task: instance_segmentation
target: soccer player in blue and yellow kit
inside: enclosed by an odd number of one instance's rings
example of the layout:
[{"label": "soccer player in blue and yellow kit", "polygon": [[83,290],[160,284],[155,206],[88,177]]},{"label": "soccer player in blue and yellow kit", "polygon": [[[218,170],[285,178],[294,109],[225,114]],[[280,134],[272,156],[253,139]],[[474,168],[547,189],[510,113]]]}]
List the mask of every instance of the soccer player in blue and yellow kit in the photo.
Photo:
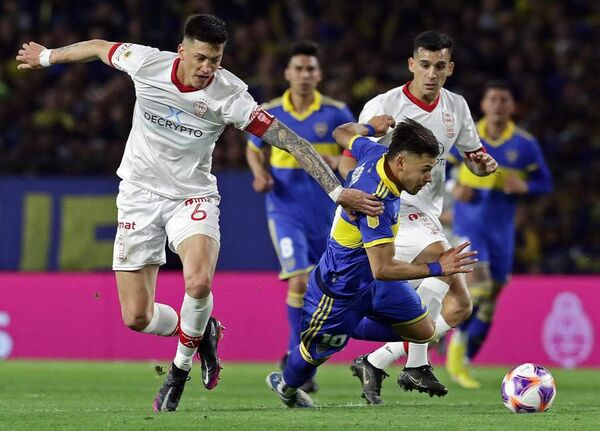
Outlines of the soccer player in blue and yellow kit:
[{"label": "soccer player in blue and yellow kit", "polygon": [[[293,155],[276,148],[271,148],[270,160],[267,167],[265,142],[253,136],[248,142],[247,159],[254,176],[253,186],[256,192],[266,192],[266,208],[270,233],[281,266],[280,279],[288,281],[287,310],[290,334],[287,352],[299,343],[303,301],[309,274],[325,249],[336,206],[315,180],[303,170]],[[302,41],[291,48],[284,76],[290,84],[284,95],[262,106],[299,135],[309,141],[335,171],[341,151],[331,133],[338,126],[355,120],[346,105],[319,93],[316,89],[322,77],[319,61],[317,44]],[[317,391],[316,383],[312,379],[304,388],[309,392]],[[285,367],[286,354],[282,363]]]},{"label": "soccer player in blue and yellow kit", "polygon": [[[488,153],[496,159],[499,165],[497,173],[487,177],[478,177],[470,173],[464,165],[460,165],[453,194],[455,198],[453,230],[457,237],[467,239],[479,252],[479,264],[468,277],[468,285],[473,299],[474,309],[471,317],[456,330],[449,345],[447,360],[447,368],[454,381],[467,388],[477,388],[481,385],[471,374],[466,364],[477,354],[489,331],[498,295],[509,280],[513,262],[515,234],[515,212],[519,196],[544,193],[552,191],[551,175],[538,144],[534,137],[515,125],[511,118],[515,108],[515,102],[509,86],[502,82],[490,82],[485,88],[481,104],[484,116],[477,124],[478,133]],[[458,160],[454,149],[451,153]]]},{"label": "soccer player in blue and yellow kit", "polygon": [[396,123],[392,116],[375,116],[365,125],[350,123],[337,127],[333,136],[342,147],[351,149],[358,166],[348,175],[347,186],[376,195],[384,204],[384,213],[376,218],[359,214],[352,216],[342,212],[335,218],[325,252],[310,275],[303,311],[301,341],[290,353],[283,373],[273,372],[267,378],[267,384],[288,407],[313,407],[312,401],[301,387],[331,355],[343,349],[350,337],[374,341],[398,341],[404,339],[424,344],[435,337],[435,325],[419,296],[405,280],[471,271],[464,266],[476,262],[472,257],[476,252],[462,252],[469,242],[444,252],[436,263],[407,263],[394,259],[394,239],[398,229],[398,216],[401,190],[414,195],[431,180],[431,170],[436,165],[440,145],[431,131],[413,120],[402,121],[395,127],[389,148],[372,141],[364,136],[381,136]]}]

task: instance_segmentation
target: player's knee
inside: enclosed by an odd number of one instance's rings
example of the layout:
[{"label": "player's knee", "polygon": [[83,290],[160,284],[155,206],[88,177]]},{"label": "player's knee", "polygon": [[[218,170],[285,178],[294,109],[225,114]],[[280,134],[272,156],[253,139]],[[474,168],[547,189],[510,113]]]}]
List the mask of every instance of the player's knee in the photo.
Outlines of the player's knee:
[{"label": "player's knee", "polygon": [[204,298],[210,294],[211,290],[211,278],[206,275],[199,274],[185,277],[185,283],[186,293],[190,296],[194,298]]},{"label": "player's knee", "polygon": [[123,311],[122,314],[123,323],[130,329],[138,332],[141,331],[149,325],[152,318],[152,316],[149,312],[141,311],[132,311],[134,312]]},{"label": "player's knee", "polygon": [[432,319],[429,317],[419,322],[418,330],[412,337],[414,342],[419,343],[424,343],[428,342],[433,339],[435,332],[435,325]]},{"label": "player's knee", "polygon": [[297,276],[290,279],[288,283],[288,291],[303,295],[306,292],[307,288],[308,277],[301,275],[302,276]]},{"label": "player's knee", "polygon": [[470,296],[447,295],[444,301],[442,309],[442,315],[448,324],[453,327],[457,326],[469,318],[472,312],[473,306]]}]

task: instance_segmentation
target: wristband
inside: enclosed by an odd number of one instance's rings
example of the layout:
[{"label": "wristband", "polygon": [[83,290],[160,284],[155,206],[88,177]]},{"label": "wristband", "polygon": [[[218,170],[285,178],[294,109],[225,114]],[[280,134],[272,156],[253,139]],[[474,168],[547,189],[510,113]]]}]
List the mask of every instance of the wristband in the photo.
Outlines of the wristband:
[{"label": "wristband", "polygon": [[50,49],[43,49],[38,56],[39,64],[44,67],[48,67],[51,66],[50,57],[52,50]]},{"label": "wristband", "polygon": [[442,276],[443,272],[441,264],[438,262],[427,263],[430,272],[429,277],[433,277]]},{"label": "wristband", "polygon": [[369,132],[365,135],[363,136],[374,136],[375,134],[375,127],[370,124],[366,123],[362,123],[361,126],[365,127],[368,131]]},{"label": "wristband", "polygon": [[336,204],[340,196],[344,189],[341,185],[338,185],[334,190],[328,193],[329,196]]}]

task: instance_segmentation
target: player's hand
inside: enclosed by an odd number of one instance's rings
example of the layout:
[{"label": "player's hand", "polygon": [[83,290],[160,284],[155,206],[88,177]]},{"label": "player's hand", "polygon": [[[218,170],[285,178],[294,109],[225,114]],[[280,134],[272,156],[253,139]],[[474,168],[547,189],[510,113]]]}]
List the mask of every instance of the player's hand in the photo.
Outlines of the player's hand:
[{"label": "player's hand", "polygon": [[496,171],[498,167],[497,161],[490,155],[482,151],[477,151],[468,155],[470,160],[475,164],[478,171],[476,174],[483,176],[488,175]]},{"label": "player's hand", "polygon": [[26,70],[39,69],[44,67],[39,64],[39,54],[46,48],[43,46],[34,42],[30,42],[28,43],[24,43],[21,48],[18,52],[16,59],[19,63],[17,67],[20,70]]},{"label": "player's hand", "polygon": [[513,173],[506,176],[504,183],[503,189],[504,193],[509,194],[527,194],[529,189],[526,181],[518,177],[516,174]]},{"label": "player's hand", "polygon": [[454,248],[452,248],[446,251],[440,256],[439,261],[442,267],[443,275],[447,276],[457,273],[465,273],[472,272],[474,268],[466,268],[466,266],[474,264],[478,261],[476,258],[472,258],[477,254],[477,251],[464,251],[471,243],[467,241]]},{"label": "player's hand", "polygon": [[359,212],[369,216],[377,216],[383,214],[383,204],[376,196],[357,189],[344,188],[337,201],[347,212],[352,220],[356,220],[355,212]]},{"label": "player's hand", "polygon": [[461,184],[456,184],[452,191],[452,195],[455,200],[459,202],[469,202],[474,198],[475,192],[472,188]]},{"label": "player's hand", "polygon": [[253,189],[257,192],[262,193],[272,190],[274,184],[274,180],[269,172],[265,171],[254,178],[252,185],[253,185]]},{"label": "player's hand", "polygon": [[383,136],[387,133],[389,128],[393,128],[396,123],[393,117],[388,115],[384,115],[380,116],[376,116],[371,118],[367,123],[374,127],[375,131],[375,137],[379,137]]}]

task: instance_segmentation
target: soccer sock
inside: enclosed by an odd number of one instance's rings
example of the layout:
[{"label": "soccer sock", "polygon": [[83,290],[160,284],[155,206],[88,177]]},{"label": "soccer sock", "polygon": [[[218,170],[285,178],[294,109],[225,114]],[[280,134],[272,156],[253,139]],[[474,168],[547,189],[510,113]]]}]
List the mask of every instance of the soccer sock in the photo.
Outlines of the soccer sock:
[{"label": "soccer sock", "polygon": [[295,347],[300,344],[300,330],[304,300],[304,294],[288,290],[287,301],[287,313],[290,333],[289,336],[288,351],[291,351]]},{"label": "soccer sock", "polygon": [[174,361],[175,365],[182,370],[189,371],[191,368],[193,356],[196,352],[209,319],[213,308],[213,297],[211,292],[206,298],[197,299],[190,296],[186,293],[182,305],[180,315],[181,317],[179,339],[177,351]]},{"label": "soccer sock", "polygon": [[489,322],[484,321],[477,317],[475,317],[471,322],[467,330],[468,339],[467,346],[467,350],[466,354],[468,359],[471,360],[474,358],[479,351],[488,333],[491,326]]},{"label": "soccer sock", "polygon": [[404,340],[392,328],[392,327],[365,317],[358,324],[355,328],[351,338],[370,341],[399,341]]},{"label": "soccer sock", "polygon": [[441,339],[444,335],[450,331],[451,327],[445,320],[441,314],[440,314],[436,320],[435,340],[437,341],[437,340]]},{"label": "soccer sock", "polygon": [[[417,292],[429,310],[431,318],[436,321],[440,315],[442,303],[444,296],[449,289],[449,285],[440,279],[431,277],[425,279],[418,288]],[[408,355],[406,365],[406,367],[419,367],[429,363],[427,353],[428,343],[409,343]]]},{"label": "soccer sock", "polygon": [[299,345],[297,345],[289,353],[286,366],[283,372],[283,377],[285,384],[293,388],[298,388],[316,374],[317,366],[310,364],[303,359],[301,354]]},{"label": "soccer sock", "polygon": [[386,343],[385,345],[371,353],[367,355],[368,362],[377,368],[384,370],[391,365],[402,356],[406,356],[407,352],[408,342],[394,342],[392,343]]},{"label": "soccer sock", "polygon": [[159,303],[154,303],[154,309],[152,318],[148,326],[141,330],[140,332],[164,336],[169,336],[176,335],[179,319],[177,312],[173,308],[168,305]]}]

